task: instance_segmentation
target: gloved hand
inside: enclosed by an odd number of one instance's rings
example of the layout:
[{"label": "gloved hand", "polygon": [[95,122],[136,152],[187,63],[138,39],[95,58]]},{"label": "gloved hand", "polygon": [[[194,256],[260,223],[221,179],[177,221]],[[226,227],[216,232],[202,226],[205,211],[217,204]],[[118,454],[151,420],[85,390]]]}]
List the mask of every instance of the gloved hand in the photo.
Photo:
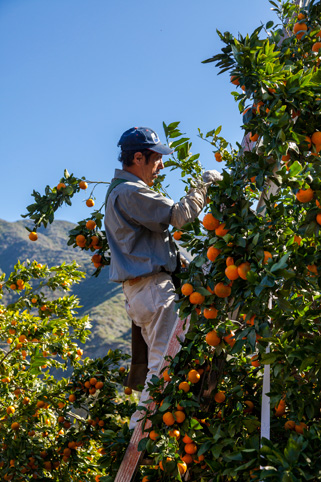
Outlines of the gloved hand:
[{"label": "gloved hand", "polygon": [[202,178],[205,183],[213,184],[223,179],[222,175],[217,171],[215,170],[207,170],[202,174]]}]

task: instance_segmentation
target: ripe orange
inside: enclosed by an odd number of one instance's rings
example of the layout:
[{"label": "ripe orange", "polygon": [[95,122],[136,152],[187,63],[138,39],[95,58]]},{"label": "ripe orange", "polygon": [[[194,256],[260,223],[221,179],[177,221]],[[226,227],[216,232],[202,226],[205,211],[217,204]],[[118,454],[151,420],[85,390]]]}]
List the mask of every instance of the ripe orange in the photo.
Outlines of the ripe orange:
[{"label": "ripe orange", "polygon": [[235,76],[231,76],[230,78],[230,82],[235,85],[239,86],[240,85],[238,77]]},{"label": "ripe orange", "polygon": [[175,419],[172,413],[170,412],[165,412],[162,418],[164,423],[168,426],[170,426],[174,424],[175,423]]},{"label": "ripe orange", "polygon": [[275,414],[278,418],[279,417],[283,415],[284,415],[285,411],[285,405],[286,407],[285,400],[283,399],[281,399],[279,403],[275,408]]},{"label": "ripe orange", "polygon": [[299,422],[301,423],[295,425],[295,431],[300,434],[303,434],[304,430],[308,428],[306,424],[302,422]]},{"label": "ripe orange", "polygon": [[76,241],[77,246],[81,247],[81,248],[85,247],[86,243],[86,239],[85,236],[80,234],[81,235],[77,235],[75,239]]},{"label": "ripe orange", "polygon": [[142,480],[142,482],[149,482],[149,480],[148,476],[144,476]]},{"label": "ripe orange", "polygon": [[189,296],[189,300],[191,304],[202,304],[205,300],[205,296],[204,296],[196,291]]},{"label": "ripe orange", "polygon": [[260,365],[260,363],[257,358],[259,357],[256,355],[255,355],[251,357],[251,365],[254,367],[259,367]]},{"label": "ripe orange", "polygon": [[[311,137],[311,140],[313,144],[317,145],[321,144],[321,131],[317,131],[313,133]],[[317,42],[320,44],[320,49],[321,47],[321,42]]]},{"label": "ripe orange", "polygon": [[215,158],[217,162],[222,162],[222,156],[220,152],[218,150],[215,154]]},{"label": "ripe orange", "polygon": [[234,261],[233,257],[228,257],[226,260],[226,266],[230,266],[235,264]]},{"label": "ripe orange", "polygon": [[310,265],[308,265],[307,268],[310,273],[315,273],[313,274],[318,275],[318,270],[316,265],[314,264]]},{"label": "ripe orange", "polygon": [[102,381],[98,381],[95,385],[95,388],[101,390],[99,389],[103,388],[104,384]]},{"label": "ripe orange", "polygon": [[239,275],[242,279],[247,280],[247,274],[250,270],[250,263],[248,262],[242,262],[238,267],[238,271]]},{"label": "ripe orange", "polygon": [[17,422],[13,422],[11,425],[11,429],[14,430],[18,430],[20,428],[20,424]]},{"label": "ripe orange", "polygon": [[66,186],[64,183],[60,182],[57,186],[57,190],[59,190],[67,187]]},{"label": "ripe orange", "polygon": [[178,387],[180,389],[178,390],[183,390],[186,394],[190,389],[190,385],[185,381],[184,381],[180,383]]},{"label": "ripe orange", "polygon": [[236,341],[234,337],[234,335],[235,334],[231,333],[229,334],[224,337],[223,336],[224,341],[232,347],[233,347]]},{"label": "ripe orange", "polygon": [[199,382],[201,377],[198,371],[194,369],[193,369],[189,371],[188,376],[188,381],[189,381],[194,384]]},{"label": "ripe orange", "polygon": [[302,239],[300,236],[295,235],[294,238],[294,242],[298,244],[299,245],[301,245]]},{"label": "ripe orange", "polygon": [[86,225],[87,229],[92,230],[94,230],[96,226],[96,225],[95,221],[91,219],[92,220],[88,220],[86,223]]},{"label": "ripe orange", "polygon": [[174,412],[175,418],[177,423],[183,423],[186,417],[185,413],[182,411],[179,410]]},{"label": "ripe orange", "polygon": [[171,378],[168,372],[168,370],[165,370],[163,373],[163,377],[166,382],[172,381],[171,380]]},{"label": "ripe orange", "polygon": [[299,202],[305,203],[309,202],[313,199],[314,193],[314,191],[310,188],[309,188],[305,190],[303,189],[301,189],[297,192],[296,197]]},{"label": "ripe orange", "polygon": [[231,287],[226,285],[222,282],[220,282],[215,285],[214,290],[215,295],[221,298],[224,298],[230,296],[231,292]]},{"label": "ripe orange", "polygon": [[217,392],[214,396],[214,400],[218,403],[223,403],[225,401],[226,397],[224,392],[222,391]]},{"label": "ripe orange", "polygon": [[86,200],[86,203],[87,207],[93,207],[95,203],[93,199],[90,198]]},{"label": "ripe orange", "polygon": [[183,462],[178,462],[177,466],[178,470],[181,475],[185,474],[187,470],[187,465],[185,461],[181,461]]},{"label": "ripe orange", "polygon": [[10,415],[8,414],[13,414],[15,411],[15,407],[11,406],[8,406],[6,410],[7,414]]},{"label": "ripe orange", "polygon": [[80,181],[78,185],[79,185],[79,188],[84,190],[88,188],[88,186],[87,181],[86,183],[83,179],[82,181]]},{"label": "ripe orange", "polygon": [[102,257],[102,256],[98,254],[94,254],[91,259],[93,263],[101,263]]},{"label": "ripe orange", "polygon": [[38,236],[36,232],[30,232],[29,235],[29,239],[32,241],[36,241],[38,238]]},{"label": "ripe orange", "polygon": [[175,438],[176,438],[177,441],[180,437],[180,431],[176,429],[174,429],[169,431],[169,436]]},{"label": "ripe orange", "polygon": [[318,213],[316,217],[316,221],[320,226],[321,224],[321,213]]},{"label": "ripe orange", "polygon": [[127,395],[131,395],[132,393],[132,389],[130,387],[126,387],[124,391],[125,394]]},{"label": "ripe orange", "polygon": [[295,425],[296,425],[294,421],[288,420],[289,421],[285,422],[284,427],[286,430],[293,430],[295,429]]},{"label": "ripe orange", "polygon": [[254,403],[252,401],[248,400],[247,400],[243,402],[245,403],[243,404],[246,404],[248,408],[247,410],[252,411],[254,407]]},{"label": "ripe orange", "polygon": [[173,234],[173,238],[176,240],[180,240],[183,233],[181,232],[183,231],[175,231]]},{"label": "ripe orange", "polygon": [[181,291],[184,296],[188,296],[192,294],[194,290],[193,286],[189,283],[184,283],[181,288]]},{"label": "ripe orange", "polygon": [[219,225],[218,228],[215,229],[215,232],[216,236],[223,237],[229,232],[229,230],[225,228],[226,223],[223,223]]},{"label": "ripe orange", "polygon": [[221,339],[218,335],[216,331],[217,330],[213,330],[208,333],[207,334],[205,339],[207,344],[211,346],[217,346],[221,343]]},{"label": "ripe orange", "polygon": [[212,246],[208,248],[207,253],[207,257],[211,262],[215,261],[217,257],[220,253],[221,251],[213,246]]},{"label": "ripe orange", "polygon": [[270,252],[266,251],[264,251],[264,256],[263,263],[264,265],[267,264],[268,260],[271,259],[272,259],[272,254]]},{"label": "ripe orange", "polygon": [[252,142],[256,142],[258,140],[259,136],[257,133],[252,134],[251,132],[250,135],[250,139]]},{"label": "ripe orange", "polygon": [[187,464],[191,464],[193,461],[193,459],[191,455],[187,454],[186,454],[180,458]]},{"label": "ripe orange", "polygon": [[155,441],[158,437],[159,438],[160,435],[154,430],[153,430],[149,433],[149,437],[150,439]]},{"label": "ripe orange", "polygon": [[[307,30],[307,25],[304,23],[295,23],[293,30],[294,34],[296,34],[296,38],[299,40],[300,40]],[[298,33],[299,32],[301,33]]]},{"label": "ripe orange", "polygon": [[70,394],[68,398],[71,403],[73,403],[76,399],[76,395],[74,394]]},{"label": "ripe orange", "polygon": [[214,306],[211,306],[207,308],[204,308],[204,310],[203,314],[206,319],[215,319],[217,317],[218,311]]},{"label": "ripe orange", "polygon": [[185,452],[188,454],[192,455],[196,453],[197,452],[197,448],[196,444],[192,442],[193,443],[189,443],[185,445]]},{"label": "ripe orange", "polygon": [[220,224],[219,220],[216,219],[211,213],[207,213],[204,217],[202,222],[205,229],[206,228],[208,230],[213,230],[217,229]]},{"label": "ripe orange", "polygon": [[234,265],[233,264],[226,267],[225,272],[226,277],[230,280],[236,280],[239,276],[238,272],[238,268]]},{"label": "ripe orange", "polygon": [[[318,53],[321,48],[321,42],[317,42],[315,43],[314,43],[312,47],[312,51]],[[312,142],[314,142],[316,144],[313,140]]]},{"label": "ripe orange", "polygon": [[182,440],[185,444],[192,443],[193,441],[191,437],[190,437],[186,434],[185,434]]}]

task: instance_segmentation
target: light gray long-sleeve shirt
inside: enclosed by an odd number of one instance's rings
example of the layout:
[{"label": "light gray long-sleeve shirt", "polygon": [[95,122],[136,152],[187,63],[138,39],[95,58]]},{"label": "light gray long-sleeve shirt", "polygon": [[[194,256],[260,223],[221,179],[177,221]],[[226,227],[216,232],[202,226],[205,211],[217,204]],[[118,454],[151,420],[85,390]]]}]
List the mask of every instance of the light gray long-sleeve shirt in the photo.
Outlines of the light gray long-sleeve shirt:
[{"label": "light gray long-sleeve shirt", "polygon": [[146,276],[157,273],[163,270],[170,272],[175,270],[177,262],[177,249],[169,230],[170,223],[178,228],[190,221],[194,220],[204,206],[206,195],[206,187],[202,186],[193,190],[178,203],[174,204],[174,202],[149,188],[142,180],[128,171],[116,169],[114,179],[125,179],[126,181],[116,186],[109,195],[106,207],[105,220],[106,234],[111,252],[110,281],[121,282],[141,276]]}]

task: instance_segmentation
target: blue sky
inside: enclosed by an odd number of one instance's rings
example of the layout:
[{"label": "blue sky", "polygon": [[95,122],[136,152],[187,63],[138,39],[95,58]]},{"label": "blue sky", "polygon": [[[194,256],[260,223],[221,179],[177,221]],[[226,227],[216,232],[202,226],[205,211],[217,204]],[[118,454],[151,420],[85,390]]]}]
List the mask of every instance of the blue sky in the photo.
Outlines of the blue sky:
[{"label": "blue sky", "polygon": [[[164,142],[162,122],[181,121],[181,128],[193,140],[193,153],[200,152],[204,168],[220,170],[224,167],[216,162],[209,146],[196,137],[198,128],[205,132],[223,124],[222,134],[233,143],[242,139],[241,120],[238,108],[231,95],[232,87],[227,73],[219,76],[214,64],[202,65],[201,61],[219,52],[223,45],[217,36],[216,28],[222,31],[228,30],[234,34],[251,32],[261,23],[275,18],[268,0],[198,0],[131,1],[127,0],[0,0],[0,60],[1,64],[0,91],[0,163],[1,169],[0,218],[9,221],[18,220],[32,200],[31,194],[33,189],[43,192],[45,185],[55,186],[59,181],[65,167],[79,177],[84,176],[90,180],[111,180],[115,167],[119,168],[117,143],[122,132],[133,126],[148,126],[157,131]],[[81,192],[71,208],[67,207],[58,212],[57,219],[76,221],[88,216],[90,210],[83,204],[87,194]],[[169,194],[177,201],[183,194],[183,187],[175,174],[169,174],[166,181],[170,183]],[[97,189],[97,205],[104,197],[106,188]]]}]

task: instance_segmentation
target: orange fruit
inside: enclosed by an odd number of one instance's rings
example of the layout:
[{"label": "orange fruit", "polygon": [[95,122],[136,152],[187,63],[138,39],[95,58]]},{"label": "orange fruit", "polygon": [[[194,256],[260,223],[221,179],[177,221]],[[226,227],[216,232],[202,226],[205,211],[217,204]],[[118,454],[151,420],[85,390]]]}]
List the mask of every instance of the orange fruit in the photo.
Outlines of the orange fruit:
[{"label": "orange fruit", "polygon": [[275,415],[278,417],[284,415],[285,411],[286,404],[284,399],[281,399],[279,403],[275,408]]},{"label": "orange fruit", "polygon": [[184,283],[181,288],[181,291],[184,296],[188,296],[192,294],[194,290],[193,286],[189,283]]},{"label": "orange fruit", "polygon": [[230,82],[235,85],[239,86],[240,85],[238,77],[232,75],[230,78]]},{"label": "orange fruit", "polygon": [[248,262],[242,262],[238,267],[238,271],[239,275],[242,279],[247,280],[247,274],[250,270],[250,263]]},{"label": "orange fruit", "polygon": [[235,264],[234,261],[233,257],[228,257],[226,260],[226,266],[230,266]]},{"label": "orange fruit", "polygon": [[220,224],[219,220],[216,219],[211,213],[207,213],[204,217],[202,222],[205,229],[206,228],[208,230],[213,230],[217,229]]},{"label": "orange fruit", "polygon": [[223,336],[224,341],[232,347],[233,347],[236,341],[234,337],[234,335],[235,334],[231,333],[229,334],[224,337]]},{"label": "orange fruit", "polygon": [[57,190],[59,190],[67,187],[66,186],[64,183],[60,182],[57,186]]},{"label": "orange fruit", "polygon": [[[293,26],[293,31],[296,35],[296,37],[299,41],[301,39],[307,30],[307,25],[304,23],[295,23],[294,28]],[[298,33],[299,32],[301,33]]]},{"label": "orange fruit", "polygon": [[201,377],[198,371],[194,369],[193,369],[188,372],[188,381],[189,381],[194,384],[199,382]]},{"label": "orange fruit", "polygon": [[259,136],[256,132],[255,134],[250,133],[250,139],[252,142],[256,142],[258,140]]},{"label": "orange fruit", "polygon": [[176,429],[174,429],[169,431],[169,436],[175,438],[176,438],[177,441],[180,437],[180,431]]},{"label": "orange fruit", "polygon": [[223,403],[225,401],[226,397],[224,392],[222,391],[217,392],[214,396],[214,400],[218,403]]},{"label": "orange fruit", "polygon": [[259,367],[260,365],[260,363],[257,358],[257,355],[255,355],[251,357],[251,365],[254,367]]},{"label": "orange fruit", "polygon": [[318,275],[318,270],[316,265],[314,264],[312,265],[308,265],[307,268],[310,273],[314,273],[314,274]]},{"label": "orange fruit", "polygon": [[30,232],[29,235],[29,239],[32,241],[36,241],[38,238],[38,236],[36,232]]},{"label": "orange fruit", "polygon": [[181,232],[183,231],[175,231],[173,234],[173,238],[176,240],[180,240],[183,233]]},{"label": "orange fruit", "polygon": [[87,181],[86,183],[83,179],[82,181],[80,181],[78,185],[79,185],[79,188],[84,190],[88,188],[88,186]]},{"label": "orange fruit", "polygon": [[80,234],[81,235],[77,235],[75,239],[77,246],[81,247],[81,248],[85,247],[86,243],[86,239],[85,236]]},{"label": "orange fruit", "polygon": [[185,434],[182,440],[185,444],[192,443],[193,441],[191,437],[190,437],[186,434]]},{"label": "orange fruit", "polygon": [[[321,48],[321,42],[317,42],[315,43],[314,43],[312,47],[312,51],[318,53]],[[312,142],[314,142],[313,140]]]},{"label": "orange fruit", "polygon": [[132,393],[132,389],[130,387],[126,387],[124,391],[125,394],[127,395],[131,395]]},{"label": "orange fruit", "polygon": [[244,404],[246,404],[248,408],[247,410],[248,410],[252,411],[254,407],[254,403],[252,401],[248,400],[244,401]]},{"label": "orange fruit", "polygon": [[160,435],[154,430],[153,430],[149,433],[149,437],[150,439],[155,441],[158,437],[159,438]]},{"label": "orange fruit", "polygon": [[169,374],[168,375],[168,370],[165,370],[163,373],[163,377],[166,382],[172,381],[171,380],[171,378]]},{"label": "orange fruit", "polygon": [[192,455],[196,453],[197,451],[197,447],[195,443],[193,442],[191,443],[189,443],[185,445],[185,452],[188,454]]},{"label": "orange fruit", "polygon": [[97,389],[99,389],[103,388],[104,384],[102,381],[98,381],[95,385],[96,390]]},{"label": "orange fruit", "polygon": [[230,280],[236,280],[239,276],[238,272],[238,268],[234,265],[233,264],[226,267],[225,272],[226,277]]},{"label": "orange fruit", "polygon": [[316,217],[316,221],[320,226],[321,224],[321,213],[318,213]]},{"label": "orange fruit", "polygon": [[76,398],[75,394],[70,394],[68,398],[71,403],[73,403],[76,399]]},{"label": "orange fruit", "polygon": [[[321,143],[321,131],[317,131],[312,134],[311,139],[312,143],[316,145],[320,145]],[[319,43],[321,47],[321,43],[319,41]]]},{"label": "orange fruit", "polygon": [[142,480],[142,482],[149,482],[149,480],[148,476],[144,476]]},{"label": "orange fruit", "polygon": [[90,198],[86,200],[86,203],[87,207],[93,207],[95,203],[93,199]]},{"label": "orange fruit", "polygon": [[298,244],[299,245],[301,245],[302,239],[300,236],[295,235],[294,238],[294,242]]},{"label": "orange fruit", "polygon": [[219,151],[215,153],[215,158],[217,162],[222,162],[222,156],[220,152]]},{"label": "orange fruit", "polygon": [[186,417],[185,413],[182,411],[179,410],[174,412],[175,418],[177,423],[183,423]]},{"label": "orange fruit", "polygon": [[270,252],[266,251],[264,251],[264,255],[263,264],[267,264],[268,260],[273,258],[272,257],[272,256]]},{"label": "orange fruit", "polygon": [[98,254],[94,254],[91,259],[93,263],[101,263],[102,257],[102,256]]},{"label": "orange fruit", "polygon": [[231,292],[231,287],[226,285],[222,282],[220,282],[215,285],[214,290],[215,295],[221,298],[224,298],[230,296]]},{"label": "orange fruit", "polygon": [[178,470],[181,475],[185,474],[187,470],[187,463],[186,465],[185,461],[181,461],[183,462],[178,462],[177,466]]},{"label": "orange fruit", "polygon": [[15,411],[15,407],[11,406],[8,406],[6,410],[7,414],[13,414]]},{"label": "orange fruit", "polygon": [[193,461],[193,459],[191,455],[187,454],[186,454],[180,458],[187,464],[191,464]]},{"label": "orange fruit", "polygon": [[215,319],[217,317],[218,311],[214,306],[211,306],[207,308],[204,308],[204,310],[203,314],[206,319]]},{"label": "orange fruit", "polygon": [[172,413],[170,412],[165,412],[162,418],[164,423],[168,426],[170,426],[174,424],[175,423],[175,419]]},{"label": "orange fruit", "polygon": [[189,296],[189,300],[191,304],[202,304],[205,300],[205,296],[204,296],[196,291]]},{"label": "orange fruit", "polygon": [[301,189],[297,192],[296,197],[299,202],[305,203],[309,202],[313,199],[314,193],[314,191],[310,188],[309,188],[305,190],[303,189]]},{"label": "orange fruit", "polygon": [[218,335],[216,331],[217,330],[213,330],[208,333],[207,334],[205,338],[207,344],[211,346],[217,346],[221,343],[221,339]]},{"label": "orange fruit", "polygon": [[88,220],[86,223],[86,228],[90,230],[94,230],[96,226],[96,225],[95,221],[91,219],[92,220]]},{"label": "orange fruit", "polygon": [[178,387],[180,389],[178,390],[183,390],[186,394],[190,389],[190,385],[185,381],[184,381],[180,383]]},{"label": "orange fruit", "polygon": [[18,430],[20,428],[20,424],[17,422],[13,422],[11,425],[11,429],[14,430]]},{"label": "orange fruit", "polygon": [[295,425],[295,428],[294,428],[297,433],[302,434],[303,434],[305,428],[307,431],[307,427],[308,428],[306,424],[302,422],[299,422],[301,423]]},{"label": "orange fruit", "polygon": [[290,420],[286,422],[285,421],[284,428],[287,430],[292,430],[294,429],[296,424],[295,423],[295,422]]},{"label": "orange fruit", "polygon": [[215,232],[216,236],[222,237],[226,235],[229,231],[230,230],[226,229],[225,228],[226,223],[223,223],[219,225],[218,228],[215,229]]},{"label": "orange fruit", "polygon": [[208,248],[207,253],[207,257],[211,262],[215,261],[217,257],[220,253],[221,251],[213,246],[212,246]]}]

